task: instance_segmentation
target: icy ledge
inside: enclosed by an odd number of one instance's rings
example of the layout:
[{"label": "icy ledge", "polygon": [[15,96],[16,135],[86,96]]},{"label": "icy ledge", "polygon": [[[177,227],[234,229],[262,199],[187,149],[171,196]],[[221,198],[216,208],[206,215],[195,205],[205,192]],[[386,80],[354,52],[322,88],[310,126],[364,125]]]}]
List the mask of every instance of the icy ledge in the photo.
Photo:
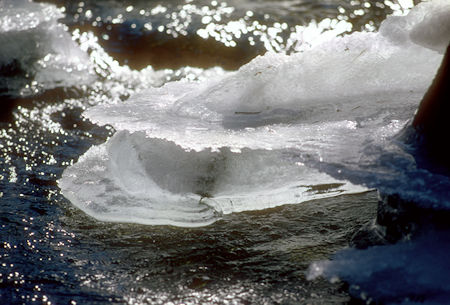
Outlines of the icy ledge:
[{"label": "icy ledge", "polygon": [[[198,82],[183,81],[170,83],[160,88],[151,88],[132,97],[125,103],[97,106],[88,110],[84,115],[100,125],[110,124],[118,131],[106,144],[92,148],[74,165],[65,171],[59,183],[63,194],[82,210],[101,220],[188,226],[203,225],[213,222],[222,214],[269,207],[351,192],[359,192],[372,187],[407,197],[423,199],[427,204],[450,205],[440,189],[450,182],[417,167],[410,153],[394,137],[412,117],[442,58],[442,39],[450,34],[441,13],[449,10],[449,4],[446,0],[420,4],[405,17],[390,17],[382,25],[379,33],[360,33],[334,38],[303,52],[292,55],[270,54],[257,58],[237,71]],[[434,35],[428,35],[427,27],[435,27]],[[424,184],[430,186],[425,190],[419,187]]]}]

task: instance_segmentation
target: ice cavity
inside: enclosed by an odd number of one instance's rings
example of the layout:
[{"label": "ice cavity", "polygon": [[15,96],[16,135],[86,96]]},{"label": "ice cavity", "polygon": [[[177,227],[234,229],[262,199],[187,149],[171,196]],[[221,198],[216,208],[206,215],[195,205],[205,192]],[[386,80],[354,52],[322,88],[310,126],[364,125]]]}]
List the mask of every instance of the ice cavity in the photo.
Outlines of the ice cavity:
[{"label": "ice cavity", "polygon": [[[326,196],[363,190],[345,181],[416,197],[422,190],[416,186],[438,178],[417,168],[411,155],[390,140],[408,123],[443,57],[435,50],[441,40],[449,41],[445,31],[440,31],[444,36],[431,41],[433,48],[425,47],[427,39],[418,33],[429,25],[420,11],[447,9],[445,1],[422,4],[405,17],[390,17],[383,23],[379,33],[356,33],[342,37],[336,37],[302,52],[289,56],[271,53],[257,58],[237,71],[198,82],[179,81],[143,91],[124,103],[99,106],[89,109],[84,115],[99,124],[111,124],[118,132],[107,144],[90,149],[78,163],[64,172],[60,185],[63,193],[77,206],[102,220],[181,225],[204,224],[214,221],[217,214],[254,209],[261,209],[287,203],[296,203],[315,198],[302,188],[323,185],[338,185],[338,193],[331,187],[322,192]],[[124,159],[131,155],[132,161],[117,161],[116,151],[133,151],[122,155]],[[197,213],[205,203],[210,214]],[[201,188],[198,181],[211,181]],[[421,197],[434,196],[433,190]],[[206,175],[207,168],[215,169]],[[439,197],[432,202],[441,202]]]},{"label": "ice cavity", "polygon": [[53,5],[33,3],[25,0],[2,0],[0,4],[0,67],[3,72],[10,71],[13,75],[22,74],[16,79],[7,74],[8,80],[4,80],[0,72],[0,86],[9,93],[20,91],[24,94],[29,93],[24,90],[24,78],[34,82],[38,85],[48,89],[60,86],[68,86],[82,84],[87,84],[92,81],[94,76],[88,55],[79,48],[67,32],[65,26],[56,21],[63,16],[62,11]]},{"label": "ice cavity", "polygon": [[76,164],[66,170],[59,184],[65,196],[84,211],[98,219],[107,221],[130,222],[155,225],[166,224],[181,226],[200,226],[209,224],[219,219],[222,214],[241,211],[268,208],[283,204],[294,203],[352,192],[365,190],[345,182],[338,182],[326,175],[295,162],[296,157],[291,151],[275,150],[256,150],[244,149],[239,153],[233,152],[227,146],[215,151],[206,149],[199,152],[186,150],[170,141],[146,137],[143,132],[118,131],[106,145],[91,148]]}]

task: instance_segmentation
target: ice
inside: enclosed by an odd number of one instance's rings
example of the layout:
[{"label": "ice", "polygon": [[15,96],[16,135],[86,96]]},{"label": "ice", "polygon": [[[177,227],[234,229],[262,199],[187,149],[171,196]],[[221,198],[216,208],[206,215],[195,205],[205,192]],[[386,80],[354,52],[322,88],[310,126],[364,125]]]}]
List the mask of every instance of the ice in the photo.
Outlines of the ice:
[{"label": "ice", "polygon": [[443,0],[435,1],[425,2],[414,11],[414,15],[411,16],[411,19],[420,19],[420,21],[412,27],[410,34],[411,39],[413,42],[423,46],[437,51],[444,54],[450,40],[450,23],[449,18],[450,2]]},{"label": "ice", "polygon": [[331,261],[323,261],[314,263],[310,266],[308,276],[310,280],[320,276],[324,276],[331,279],[339,278],[353,284],[349,290],[356,296],[374,300],[386,304],[447,304],[450,297],[450,284],[448,253],[450,249],[450,241],[448,237],[448,232],[442,232],[432,231],[414,241],[403,242],[395,245],[373,247],[365,250],[348,249],[337,253]]},{"label": "ice", "polygon": [[[368,187],[414,199],[438,208],[450,207],[447,194],[450,181],[418,167],[411,152],[397,135],[407,126],[442,59],[441,46],[450,40],[446,29],[450,21],[448,1],[435,1],[417,6],[406,16],[391,16],[383,23],[378,33],[357,32],[343,37],[335,37],[296,54],[288,55],[269,53],[255,59],[237,71],[211,77],[201,81],[181,81],[168,83],[160,88],[150,88],[135,95],[124,103],[97,106],[87,110],[85,116],[99,125],[110,124],[119,132],[105,145],[90,149],[78,163],[66,170],[60,182],[61,191],[81,209],[102,220],[157,224],[200,225],[212,222],[223,213],[265,208],[288,203],[297,203],[318,197],[307,190],[319,185],[339,185],[338,190],[329,187],[322,196],[361,191]],[[440,24],[441,28],[434,35],[428,35],[428,27]],[[92,163],[102,171],[93,170]]]},{"label": "ice", "polygon": [[72,39],[65,26],[56,21],[64,15],[55,5],[33,3],[25,0],[2,0],[0,4],[0,68],[5,72],[20,73],[31,81],[27,84],[23,84],[22,77],[17,78],[11,77],[3,79],[1,72],[0,77],[0,88],[7,89],[4,91],[26,94],[32,94],[31,90],[26,90],[25,86],[33,82],[34,88],[39,86],[49,89],[56,87],[67,87],[78,84],[89,84],[95,77],[87,54],[81,50]]},{"label": "ice", "polygon": [[221,215],[239,211],[269,208],[284,204],[295,203],[347,193],[364,191],[365,188],[338,181],[315,170],[294,162],[296,158],[291,151],[273,150],[256,150],[245,149],[240,152],[233,152],[228,147],[217,150],[187,151],[174,143],[166,140],[147,138],[143,132],[130,133],[126,131],[120,131],[111,138],[107,145],[92,148],[74,165],[66,170],[59,184],[65,196],[87,213],[101,220],[124,222],[133,222],[152,225],[165,224],[180,226],[200,226],[209,224],[219,219]]}]

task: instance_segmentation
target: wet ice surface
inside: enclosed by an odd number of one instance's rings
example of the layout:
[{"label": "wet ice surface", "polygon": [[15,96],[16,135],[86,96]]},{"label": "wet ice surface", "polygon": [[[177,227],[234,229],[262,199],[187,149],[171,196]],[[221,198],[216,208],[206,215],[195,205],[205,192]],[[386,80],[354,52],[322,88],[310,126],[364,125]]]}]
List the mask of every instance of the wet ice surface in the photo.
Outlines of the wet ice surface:
[{"label": "wet ice surface", "polygon": [[[1,113],[0,198],[0,300],[13,304],[40,302],[45,303],[140,304],[164,302],[181,303],[302,303],[344,303],[350,299],[340,284],[331,284],[323,280],[305,281],[305,271],[311,261],[324,259],[345,245],[353,232],[364,222],[374,217],[376,198],[373,192],[329,198],[259,211],[220,215],[220,220],[205,228],[181,228],[98,222],[73,206],[61,193],[56,181],[61,178],[63,170],[74,164],[92,145],[100,145],[114,134],[114,128],[96,126],[80,115],[94,105],[105,104],[126,106],[130,96],[152,86],[158,87],[172,80],[217,80],[235,77],[236,73],[225,73],[221,68],[205,69],[219,64],[228,69],[235,69],[266,49],[278,52],[301,50],[351,28],[374,31],[387,13],[403,14],[401,7],[388,1],[322,3],[316,6],[295,1],[278,3],[265,1],[254,2],[204,3],[191,6],[187,3],[99,2],[71,2],[64,5],[66,17],[57,21],[63,14],[53,6],[11,1],[13,8],[5,8],[5,2],[0,3],[1,29],[2,53],[12,57],[1,57],[1,102],[7,111]],[[353,105],[341,102],[338,106],[326,103],[302,113],[278,108],[263,112],[251,109],[237,109],[223,115],[214,132],[230,129],[230,144],[239,143],[238,132],[244,128],[251,135],[246,140],[267,134],[268,145],[273,145],[273,127],[285,136],[298,131],[282,125],[302,121],[312,125],[304,130],[304,135],[314,131],[310,140],[323,136],[316,127],[326,121],[330,123],[329,145],[338,145],[340,141],[333,133],[350,132],[373,113],[356,108],[357,113],[347,122],[345,117]],[[288,164],[287,173],[295,173],[311,167],[321,156],[313,154],[307,161],[300,155],[255,146],[262,153],[261,159],[250,158],[252,162],[270,160],[274,168]],[[184,45],[182,61],[170,65],[171,57],[162,62],[132,62],[133,58],[151,58],[149,53],[132,51],[140,43],[163,42],[159,54],[172,54],[177,48],[169,42],[175,34],[188,38],[175,41]],[[300,182],[293,185],[312,198],[342,194],[342,182],[324,181],[321,173],[319,181],[311,184]],[[392,121],[391,110],[374,115],[380,120],[391,123],[380,138],[382,142],[401,128],[415,107],[401,113],[400,121]],[[194,183],[188,180],[182,187],[193,187],[199,183],[205,187],[194,191],[204,200],[213,200],[211,192],[221,186],[204,175]],[[145,141],[142,134],[129,135],[126,131],[116,135],[138,143],[144,151],[157,140]],[[198,144],[210,141],[203,129],[192,128],[192,137],[173,138],[190,144],[195,135],[205,139]],[[249,162],[238,163],[246,154],[245,148],[226,152],[239,167]],[[171,153],[184,155],[183,150],[170,142],[159,141],[160,147],[168,146]],[[249,74],[260,85],[266,76],[276,78],[276,73]],[[176,21],[190,18],[198,20],[177,28]],[[194,103],[188,102],[178,110],[189,113]],[[215,151],[204,155],[222,160],[225,156]],[[116,157],[126,146],[111,145]],[[343,154],[329,150],[328,156],[333,158]],[[164,172],[158,172],[158,183],[163,183]],[[337,115],[337,121],[326,118],[331,113]],[[245,24],[241,27],[230,27],[230,21],[239,21],[232,25]],[[223,161],[219,161],[213,172],[223,167]],[[25,27],[20,25],[21,20],[31,20]],[[202,56],[189,51],[200,48]],[[417,102],[420,98],[419,91],[412,95]],[[21,15],[8,13],[22,8]],[[259,175],[241,177],[259,180]],[[267,121],[272,127],[268,130],[263,129]],[[8,27],[17,23],[19,31]],[[80,60],[83,66],[78,66],[72,59]],[[201,163],[206,170],[210,162]],[[253,4],[265,9],[252,9]],[[151,20],[146,30],[141,28]],[[238,48],[230,47],[233,40]],[[215,50],[207,57],[209,48]],[[210,40],[203,40],[207,32]],[[148,113],[136,111],[145,117]],[[260,204],[247,200],[247,204]],[[314,151],[314,144],[307,151]]]}]

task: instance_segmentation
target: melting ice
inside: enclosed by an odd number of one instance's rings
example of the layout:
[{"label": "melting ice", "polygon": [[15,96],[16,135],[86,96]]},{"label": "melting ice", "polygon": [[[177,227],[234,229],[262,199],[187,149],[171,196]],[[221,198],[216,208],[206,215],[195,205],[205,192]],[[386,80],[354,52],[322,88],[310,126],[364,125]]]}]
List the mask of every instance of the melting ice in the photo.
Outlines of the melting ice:
[{"label": "melting ice", "polygon": [[[359,32],[335,38],[290,56],[270,53],[257,58],[237,71],[219,75],[202,81],[181,81],[169,83],[160,88],[148,88],[123,103],[96,106],[86,111],[85,116],[99,125],[110,124],[118,131],[106,144],[92,148],[64,173],[59,183],[64,195],[85,212],[101,220],[187,226],[205,225],[215,221],[221,214],[269,207],[352,192],[360,192],[372,187],[445,205],[449,203],[434,195],[437,189],[448,186],[449,181],[417,168],[412,157],[394,137],[407,125],[438,68],[446,44],[450,39],[448,21],[449,3],[444,0],[420,4],[406,16],[391,16],[383,23],[378,33]],[[434,182],[427,191],[417,191],[417,185]]]},{"label": "melting ice", "polygon": [[[65,26],[56,21],[63,16],[61,10],[52,5],[32,3],[25,0],[5,0],[0,3],[0,65],[1,69],[0,76],[0,92],[19,93],[23,95],[34,94],[39,87],[50,89],[60,86],[69,86],[87,84],[95,79],[88,55],[80,49],[72,39]],[[28,79],[28,84],[22,83]]]}]

